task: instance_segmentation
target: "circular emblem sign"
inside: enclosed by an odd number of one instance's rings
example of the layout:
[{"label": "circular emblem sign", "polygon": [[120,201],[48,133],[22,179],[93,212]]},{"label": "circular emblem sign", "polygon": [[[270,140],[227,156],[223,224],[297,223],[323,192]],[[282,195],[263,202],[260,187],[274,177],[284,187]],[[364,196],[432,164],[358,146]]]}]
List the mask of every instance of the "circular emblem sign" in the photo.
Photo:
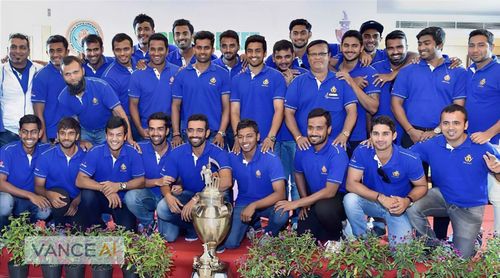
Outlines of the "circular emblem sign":
[{"label": "circular emblem sign", "polygon": [[76,52],[81,53],[85,50],[82,48],[81,42],[87,35],[92,34],[96,34],[102,38],[102,31],[99,25],[93,21],[85,20],[80,20],[72,23],[69,27],[67,32],[67,36],[69,43],[71,49]]}]

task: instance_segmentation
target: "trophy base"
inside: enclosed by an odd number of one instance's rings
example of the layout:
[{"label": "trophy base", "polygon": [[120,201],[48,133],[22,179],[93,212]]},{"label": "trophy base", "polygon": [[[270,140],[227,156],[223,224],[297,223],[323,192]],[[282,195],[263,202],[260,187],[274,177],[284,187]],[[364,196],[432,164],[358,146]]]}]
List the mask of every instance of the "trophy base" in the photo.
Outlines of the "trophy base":
[{"label": "trophy base", "polygon": [[206,276],[202,274],[199,274],[200,268],[202,267],[194,267],[193,269],[192,278],[225,278],[230,277],[228,274],[228,264],[224,262],[219,261],[219,266],[215,269],[210,269],[211,275],[207,273]]}]

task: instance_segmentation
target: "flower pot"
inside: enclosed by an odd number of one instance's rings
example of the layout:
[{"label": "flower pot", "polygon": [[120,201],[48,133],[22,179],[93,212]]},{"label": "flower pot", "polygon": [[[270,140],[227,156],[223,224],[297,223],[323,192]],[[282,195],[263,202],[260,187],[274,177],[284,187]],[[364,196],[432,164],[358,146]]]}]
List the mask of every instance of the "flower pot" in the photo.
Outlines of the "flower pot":
[{"label": "flower pot", "polygon": [[65,277],[76,278],[84,278],[85,276],[85,265],[79,264],[75,265],[65,265],[64,270],[65,268]]},{"label": "flower pot", "polygon": [[94,265],[92,268],[92,277],[95,278],[112,278],[113,270],[113,266],[111,265],[97,265],[99,266]]},{"label": "flower pot", "polygon": [[62,265],[43,265],[41,266],[42,270],[42,273],[44,278],[61,278],[62,272]]},{"label": "flower pot", "polygon": [[13,262],[9,261],[8,266],[9,277],[14,278],[24,278],[28,277],[29,266],[27,265],[15,265]]},{"label": "flower pot", "polygon": [[137,278],[140,276],[136,273],[136,269],[135,266],[132,266],[128,271],[126,266],[124,266],[120,269],[122,269],[123,278]]}]

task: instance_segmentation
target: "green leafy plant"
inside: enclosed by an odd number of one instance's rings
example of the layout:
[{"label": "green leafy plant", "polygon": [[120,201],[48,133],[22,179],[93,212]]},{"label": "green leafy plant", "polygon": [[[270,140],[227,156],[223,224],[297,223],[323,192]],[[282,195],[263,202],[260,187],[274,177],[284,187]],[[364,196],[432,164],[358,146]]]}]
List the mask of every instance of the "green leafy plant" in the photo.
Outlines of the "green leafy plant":
[{"label": "green leafy plant", "polygon": [[497,233],[497,235],[489,235],[485,249],[480,250],[472,260],[472,262],[468,270],[471,277],[497,277],[500,272],[500,237]]},{"label": "green leafy plant", "polygon": [[[95,225],[86,230],[84,234],[85,236],[100,237],[108,237],[117,236],[121,235],[123,230],[124,230],[123,227],[118,226],[113,228],[114,229],[108,228],[103,229],[100,225]],[[112,268],[112,265],[106,264],[92,264],[92,268],[95,270],[103,270],[107,269]]]},{"label": "green leafy plant", "polygon": [[238,266],[238,272],[244,277],[286,277],[293,274],[305,277],[311,277],[320,270],[322,266],[321,261],[321,248],[317,245],[315,240],[310,233],[306,233],[299,236],[294,230],[286,230],[281,232],[277,237],[272,237],[264,236],[260,238],[254,238],[246,256],[242,258],[237,262]]},{"label": "green leafy plant", "polygon": [[442,242],[442,243],[436,246],[431,248],[431,252],[426,263],[428,269],[425,274],[428,277],[440,277],[444,278],[463,277],[471,277],[471,273],[469,273],[469,266],[470,260],[460,257],[458,251],[454,249],[452,245],[446,242]]},{"label": "green leafy plant", "polygon": [[420,273],[416,270],[416,264],[420,263],[424,263],[428,260],[426,255],[429,250],[429,247],[427,247],[423,238],[413,238],[412,236],[410,241],[406,243],[402,243],[398,244],[393,248],[391,249],[392,253],[393,261],[391,266],[397,270],[397,277],[416,277],[421,277]]},{"label": "green leafy plant", "polygon": [[2,239],[3,243],[7,250],[12,256],[10,260],[15,265],[23,265],[25,256],[24,247],[25,239],[30,236],[36,236],[37,231],[34,225],[30,223],[30,216],[29,212],[24,212],[18,217],[9,216],[10,224],[2,229]]},{"label": "green leafy plant", "polygon": [[335,253],[325,252],[325,257],[328,261],[328,269],[332,271],[332,277],[383,277],[384,271],[391,269],[391,254],[388,245],[381,242],[379,238],[373,235],[369,235],[365,238],[351,239],[342,242],[340,249]]}]

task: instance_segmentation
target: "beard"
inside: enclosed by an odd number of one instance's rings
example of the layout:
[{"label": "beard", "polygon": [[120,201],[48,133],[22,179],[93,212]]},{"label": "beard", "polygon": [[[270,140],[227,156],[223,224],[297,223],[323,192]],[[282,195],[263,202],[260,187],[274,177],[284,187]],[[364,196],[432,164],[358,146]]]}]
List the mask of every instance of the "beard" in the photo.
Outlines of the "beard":
[{"label": "beard", "polygon": [[67,83],[67,85],[70,95],[74,96],[77,95],[85,90],[85,79],[83,76],[82,79],[75,85]]}]

